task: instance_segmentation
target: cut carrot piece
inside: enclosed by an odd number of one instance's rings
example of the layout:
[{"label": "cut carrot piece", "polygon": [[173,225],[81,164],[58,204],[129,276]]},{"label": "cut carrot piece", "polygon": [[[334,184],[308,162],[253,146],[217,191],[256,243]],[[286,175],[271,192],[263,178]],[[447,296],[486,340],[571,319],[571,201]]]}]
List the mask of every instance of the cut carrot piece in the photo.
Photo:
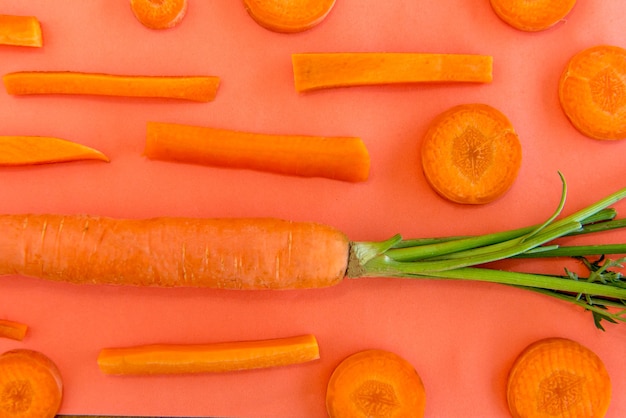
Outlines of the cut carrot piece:
[{"label": "cut carrot piece", "polygon": [[15,166],[65,162],[83,160],[97,160],[109,162],[109,159],[101,152],[89,147],[62,139],[51,137],[25,136],[0,136],[0,166]]},{"label": "cut carrot piece", "polygon": [[5,418],[51,418],[55,417],[61,406],[63,390],[61,376],[57,367],[50,358],[37,351],[21,349],[4,352],[0,357],[0,417]]},{"label": "cut carrot piece", "polygon": [[332,418],[407,417],[419,418],[424,416],[426,399],[425,389],[420,377],[412,365],[400,356],[387,351],[373,349],[359,352],[343,360],[333,373],[328,384],[326,396],[326,405],[329,416]]},{"label": "cut carrot piece", "polygon": [[219,78],[212,76],[132,76],[71,72],[33,72],[28,71],[5,74],[3,78],[7,92],[12,95],[72,94],[154,98],[181,99],[202,102],[208,102],[214,100],[219,84]]},{"label": "cut carrot piece", "polygon": [[615,46],[600,45],[582,51],[575,55],[568,63],[561,76],[559,83],[559,96],[562,109],[575,128],[588,137],[601,140],[609,140],[626,139],[626,49]]},{"label": "cut carrot piece", "polygon": [[570,13],[577,0],[561,0],[557,1],[551,0],[490,0],[491,5],[496,14],[506,23],[515,28],[524,31],[540,31],[548,29],[564,19]]},{"label": "cut carrot piece", "polygon": [[612,387],[609,374],[600,358],[589,349],[572,340],[560,338],[549,338],[535,342],[525,349],[516,360],[510,371],[507,388],[507,399],[510,411],[514,418],[525,418],[529,417],[546,418],[561,417],[566,418],[597,418],[604,417],[610,404]]},{"label": "cut carrot piece", "polygon": [[187,0],[130,0],[130,5],[133,12],[137,19],[145,26],[151,29],[166,29],[174,27],[182,20],[186,13],[187,9]]},{"label": "cut carrot piece", "polygon": [[454,202],[468,204],[482,204],[492,202],[509,190],[516,178],[521,165],[522,151],[519,139],[510,121],[499,110],[484,104],[464,104],[452,108],[444,112],[434,119],[427,132],[422,147],[422,164],[425,177],[434,190],[442,196]]},{"label": "cut carrot piece", "polygon": [[451,54],[403,53],[306,53],[292,55],[292,63],[296,91],[301,92],[325,88],[386,84],[424,83],[429,82],[466,82],[487,83],[492,81],[492,70],[493,60],[492,56]]},{"label": "cut carrot piece", "polygon": [[252,18],[260,25],[270,30],[277,32],[288,33],[301,32],[312,28],[322,22],[327,16],[335,4],[335,0],[275,0],[271,1],[263,0],[244,0],[244,4],[246,9]]},{"label": "cut carrot piece", "polygon": [[99,367],[105,374],[124,375],[183,374],[198,373],[217,373],[294,365],[319,359],[319,349],[317,341],[313,335],[300,336],[266,340],[229,342],[200,345],[170,345],[164,344],[102,349],[97,360]]},{"label": "cut carrot piece", "polygon": [[0,44],[19,46],[40,47],[43,45],[43,41],[41,27],[40,23],[36,17],[28,16],[0,15]]},{"label": "cut carrot piece", "polygon": [[23,340],[29,327],[25,324],[13,321],[0,319],[0,337],[7,338],[19,341]]},{"label": "cut carrot piece", "polygon": [[149,122],[147,126],[147,140],[144,153],[150,159],[200,164],[213,166],[256,170],[289,175],[308,177],[322,177],[351,182],[361,182],[368,178],[370,161],[368,152],[360,138],[348,137],[326,137],[291,135],[276,135],[244,132],[166,123]]}]

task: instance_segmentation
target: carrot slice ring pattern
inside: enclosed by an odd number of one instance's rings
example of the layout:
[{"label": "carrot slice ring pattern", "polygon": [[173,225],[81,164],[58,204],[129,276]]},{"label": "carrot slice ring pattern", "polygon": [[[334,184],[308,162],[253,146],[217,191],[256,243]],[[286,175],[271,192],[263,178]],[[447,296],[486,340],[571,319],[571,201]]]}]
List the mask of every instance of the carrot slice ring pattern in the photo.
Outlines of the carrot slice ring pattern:
[{"label": "carrot slice ring pattern", "polygon": [[569,120],[582,134],[595,139],[604,140],[626,139],[626,49],[615,46],[605,45],[600,45],[583,50],[570,59],[560,78],[559,85],[559,97],[562,109]]},{"label": "carrot slice ring pattern", "polygon": [[504,22],[517,29],[529,32],[546,30],[552,27],[565,18],[574,7],[576,0],[562,0],[558,1],[548,0],[535,0],[531,1],[525,0],[489,0],[494,11]]},{"label": "carrot slice ring pattern", "polygon": [[186,13],[187,9],[187,0],[130,0],[130,6],[136,18],[145,26],[151,29],[166,29],[174,27],[182,20]]},{"label": "carrot slice ring pattern", "polygon": [[271,1],[261,0],[244,0],[245,7],[250,16],[261,26],[275,32],[289,33],[300,32],[310,29],[322,22],[327,16],[335,4],[335,0],[275,0]]}]

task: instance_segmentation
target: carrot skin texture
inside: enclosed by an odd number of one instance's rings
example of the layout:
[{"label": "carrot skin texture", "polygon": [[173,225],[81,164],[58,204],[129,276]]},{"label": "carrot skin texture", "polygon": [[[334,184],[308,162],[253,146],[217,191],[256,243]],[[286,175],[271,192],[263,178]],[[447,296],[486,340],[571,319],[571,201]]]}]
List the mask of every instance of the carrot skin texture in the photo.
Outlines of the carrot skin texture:
[{"label": "carrot skin texture", "polygon": [[157,30],[168,29],[177,25],[184,17],[187,11],[188,4],[187,0],[130,0],[131,9],[138,21],[148,28]]},{"label": "carrot skin texture", "polygon": [[37,18],[33,16],[0,15],[0,44],[17,46],[38,47],[43,47],[43,40],[41,26]]},{"label": "carrot skin texture", "polygon": [[0,166],[17,166],[52,163],[65,162],[81,160],[96,160],[109,162],[109,158],[99,151],[83,145],[58,138],[50,137],[24,136],[0,136]]},{"label": "carrot skin texture", "polygon": [[5,338],[12,339],[18,341],[22,341],[26,334],[28,329],[28,325],[21,323],[13,321],[8,320],[0,319],[0,337]]},{"label": "carrot skin texture", "polygon": [[272,31],[282,33],[294,33],[308,30],[316,26],[324,20],[330,12],[335,4],[335,0],[295,0],[283,1],[247,0],[243,0],[245,8],[251,17],[261,26]]},{"label": "carrot skin texture", "polygon": [[367,180],[369,174],[370,160],[368,151],[360,138],[348,137],[325,137],[294,135],[281,135],[263,134],[167,123],[149,122],[147,126],[147,138],[144,154],[148,159],[189,163],[229,168],[249,169],[287,175],[307,177],[323,177],[350,182],[361,182]]}]

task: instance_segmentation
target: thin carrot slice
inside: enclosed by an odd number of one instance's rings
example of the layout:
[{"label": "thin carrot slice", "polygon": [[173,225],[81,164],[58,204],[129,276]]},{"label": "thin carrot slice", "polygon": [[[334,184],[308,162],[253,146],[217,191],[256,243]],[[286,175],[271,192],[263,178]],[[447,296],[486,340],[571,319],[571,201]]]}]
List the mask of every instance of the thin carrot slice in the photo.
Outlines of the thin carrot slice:
[{"label": "thin carrot slice", "polygon": [[499,110],[484,104],[464,104],[452,108],[444,112],[433,120],[425,136],[421,151],[423,171],[427,180],[434,190],[442,196],[454,202],[466,204],[484,204],[494,201],[508,191],[516,179],[522,160],[522,148],[518,137],[510,121]]},{"label": "thin carrot slice", "polygon": [[319,359],[319,348],[316,338],[312,335],[299,336],[265,340],[228,342],[199,345],[188,345],[164,344],[102,349],[96,361],[104,374],[124,375],[186,374],[201,373],[217,373],[294,365]]},{"label": "thin carrot slice", "polygon": [[572,340],[560,338],[549,338],[535,342],[522,351],[510,371],[507,386],[507,399],[510,411],[514,418],[525,418],[529,417],[544,418],[562,417],[566,418],[597,418],[604,417],[610,404],[612,387],[610,377],[601,359],[591,350]]},{"label": "thin carrot slice", "polygon": [[588,137],[601,140],[611,140],[626,139],[626,49],[615,46],[605,45],[600,45],[583,50],[570,59],[560,78],[559,85],[559,97],[563,111],[575,128]]},{"label": "thin carrot slice", "polygon": [[272,31],[284,33],[293,33],[308,30],[316,26],[326,18],[335,4],[335,0],[275,0],[271,1],[263,0],[244,0],[244,6],[252,18],[260,25]]},{"label": "thin carrot slice", "polygon": [[42,47],[43,41],[41,26],[39,20],[33,16],[0,15],[0,44],[17,46]]},{"label": "thin carrot slice", "polygon": [[403,358],[394,353],[374,349],[359,352],[348,357],[340,363],[331,376],[328,384],[326,396],[326,405],[329,416],[332,418],[407,417],[419,418],[424,416],[426,400],[425,388],[420,377],[412,365]]},{"label": "thin carrot slice", "polygon": [[492,56],[457,54],[401,53],[300,53],[291,55],[295,86],[298,92],[327,88],[371,85],[440,82],[459,82],[488,83],[492,81],[492,72],[493,60]]},{"label": "thin carrot slice", "polygon": [[575,6],[576,0],[535,0],[531,1],[525,0],[489,0],[494,11],[504,22],[517,29],[524,31],[540,31],[548,29],[552,27],[565,18]]},{"label": "thin carrot slice", "polygon": [[23,340],[26,334],[28,329],[28,325],[21,323],[13,321],[8,320],[0,319],[0,338],[6,338],[21,341]]},{"label": "thin carrot slice", "polygon": [[130,0],[130,5],[133,12],[137,19],[145,26],[151,29],[168,29],[174,27],[182,20],[186,13],[187,9],[187,0]]},{"label": "thin carrot slice", "polygon": [[147,139],[144,154],[150,159],[207,165],[221,167],[249,169],[295,176],[312,177],[322,177],[351,182],[360,182],[368,179],[370,162],[368,151],[360,138],[348,137],[326,137],[295,135],[278,135],[254,133],[168,123],[148,122],[147,127]]},{"label": "thin carrot slice", "polygon": [[54,163],[84,160],[97,160],[109,162],[109,158],[99,151],[89,147],[69,141],[52,137],[26,136],[0,136],[0,166],[15,166]]},{"label": "thin carrot slice", "polygon": [[7,92],[12,95],[74,94],[79,95],[92,95],[175,99],[203,102],[214,101],[220,79],[214,76],[134,76],[73,72],[69,71],[61,72],[50,72],[26,71],[6,74],[3,79]]},{"label": "thin carrot slice", "polygon": [[0,357],[0,417],[5,418],[54,418],[61,407],[63,389],[61,376],[57,367],[50,358],[39,352],[25,349],[17,349],[3,353]]}]

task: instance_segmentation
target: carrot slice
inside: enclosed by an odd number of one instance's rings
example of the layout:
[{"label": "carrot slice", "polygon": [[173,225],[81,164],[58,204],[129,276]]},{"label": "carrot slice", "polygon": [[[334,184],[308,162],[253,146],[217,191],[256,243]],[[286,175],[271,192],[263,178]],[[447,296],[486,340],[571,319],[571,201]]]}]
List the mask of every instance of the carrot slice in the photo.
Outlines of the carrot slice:
[{"label": "carrot slice", "polygon": [[15,166],[65,162],[83,160],[92,160],[109,161],[108,157],[99,151],[89,147],[62,139],[51,137],[27,136],[0,136],[0,166]]},{"label": "carrot slice", "polygon": [[496,14],[506,23],[515,28],[524,31],[541,31],[551,28],[566,17],[574,7],[576,0],[535,0],[531,1],[525,0],[490,0],[491,5]]},{"label": "carrot slice", "polygon": [[611,400],[611,384],[610,377],[601,359],[589,349],[572,340],[560,338],[549,338],[535,342],[522,351],[512,367],[509,376],[507,386],[507,399],[510,411],[514,418],[536,417],[599,418],[605,416]]},{"label": "carrot slice", "polygon": [[25,349],[17,349],[3,353],[0,357],[0,416],[4,418],[51,418],[55,417],[61,406],[63,390],[61,376],[57,367],[50,358],[39,352]]},{"label": "carrot slice", "polygon": [[313,335],[298,336],[265,340],[229,342],[198,345],[174,345],[162,344],[102,349],[96,361],[104,374],[127,375],[217,373],[294,365],[319,359],[319,349],[317,341]]},{"label": "carrot slice", "polygon": [[43,43],[42,32],[40,23],[36,17],[32,16],[24,16],[0,15],[0,44],[17,46],[42,47]]},{"label": "carrot slice", "polygon": [[483,204],[491,202],[502,196],[513,185],[521,165],[522,151],[519,139],[510,121],[499,110],[484,104],[463,104],[445,111],[433,120],[426,134],[422,147],[422,164],[425,177],[434,190],[442,196],[454,202],[466,204]]},{"label": "carrot slice", "polygon": [[214,101],[220,81],[218,77],[210,76],[135,76],[72,72],[50,72],[26,71],[6,74],[3,79],[7,92],[12,95],[73,94],[133,97],[178,99],[202,102]]},{"label": "carrot slice", "polygon": [[356,418],[379,417],[411,417],[418,418],[424,416],[426,399],[425,389],[420,377],[412,365],[403,358],[394,353],[376,349],[372,349],[359,352],[348,357],[342,361],[332,374],[328,384],[326,396],[326,405],[328,413],[331,418],[347,417]]},{"label": "carrot slice", "polygon": [[559,96],[562,109],[575,128],[588,137],[601,140],[614,140],[626,138],[626,49],[615,46],[605,45],[600,45],[583,50],[570,59],[560,78],[559,85]]},{"label": "carrot slice", "polygon": [[275,0],[271,1],[263,0],[244,0],[244,4],[247,11],[256,22],[267,29],[277,32],[286,33],[290,33],[301,32],[312,28],[322,22],[327,16],[335,4],[335,0]]},{"label": "carrot slice", "polygon": [[168,123],[148,122],[147,127],[147,139],[144,154],[150,159],[200,164],[221,167],[249,169],[295,176],[312,177],[322,177],[351,182],[361,182],[368,178],[370,161],[368,152],[360,138],[348,137],[326,137],[295,135],[278,135],[254,133]]},{"label": "carrot slice", "polygon": [[298,92],[327,88],[370,85],[436,82],[466,82],[487,83],[492,81],[492,70],[493,60],[492,56],[457,54],[401,53],[301,53],[292,55],[292,63],[295,87]]},{"label": "carrot slice", "polygon": [[166,29],[174,27],[182,20],[186,13],[187,9],[187,0],[130,0],[130,6],[136,18],[145,26],[151,29]]},{"label": "carrot slice", "polygon": [[7,338],[19,341],[23,340],[26,334],[28,329],[28,325],[22,323],[6,320],[0,319],[0,338]]}]

